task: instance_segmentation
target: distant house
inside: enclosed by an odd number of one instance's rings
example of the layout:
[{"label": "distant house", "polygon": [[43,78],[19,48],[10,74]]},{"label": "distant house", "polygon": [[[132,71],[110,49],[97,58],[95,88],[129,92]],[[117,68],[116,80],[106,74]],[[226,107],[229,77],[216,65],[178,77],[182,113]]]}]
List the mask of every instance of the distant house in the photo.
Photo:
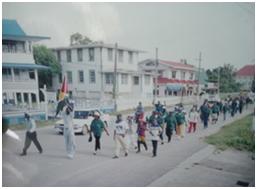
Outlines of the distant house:
[{"label": "distant house", "polygon": [[155,93],[156,91],[157,96],[161,97],[168,96],[189,96],[193,95],[196,91],[197,84],[196,77],[196,68],[192,65],[188,64],[184,61],[179,62],[160,60],[158,60],[158,61],[157,67],[154,59],[148,59],[141,61],[139,64],[139,68],[147,73],[150,73],[155,75],[157,71],[158,78],[157,81],[157,90],[152,92]]},{"label": "distant house", "polygon": [[236,72],[236,82],[241,83],[239,84],[243,84],[242,85],[241,89],[244,90],[249,90],[251,89],[252,81],[254,80],[255,76],[255,65],[247,65],[245,66]]},{"label": "distant house", "polygon": [[[103,98],[111,99],[113,92],[114,72],[115,52],[115,48],[114,44],[107,44],[98,42],[81,45],[75,45],[64,47],[60,47],[52,48],[52,50],[56,56],[62,67],[62,72],[60,75],[53,78],[53,90],[58,90],[64,76],[67,78],[69,91],[72,96],[78,100],[98,100]],[[138,56],[142,51],[125,47],[118,46],[117,53],[117,75],[116,90],[117,98],[122,98],[129,99],[132,97],[144,97],[152,95],[153,83],[152,75],[138,70]]]},{"label": "distant house", "polygon": [[3,99],[2,104],[11,104],[13,105],[26,104],[31,107],[33,103],[39,104],[39,98],[38,75],[38,69],[46,69],[47,67],[35,64],[33,56],[33,51],[32,44],[35,42],[46,39],[50,39],[47,37],[27,35],[17,22],[16,20],[3,19],[2,22],[2,85],[2,93]]}]

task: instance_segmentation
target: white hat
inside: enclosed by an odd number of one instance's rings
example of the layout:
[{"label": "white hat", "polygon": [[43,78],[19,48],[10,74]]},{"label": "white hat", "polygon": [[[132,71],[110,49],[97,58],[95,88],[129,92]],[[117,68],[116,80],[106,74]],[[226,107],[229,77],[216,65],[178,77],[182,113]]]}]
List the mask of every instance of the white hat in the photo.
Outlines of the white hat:
[{"label": "white hat", "polygon": [[94,114],[94,116],[96,116],[100,117],[100,113],[97,111],[95,111]]}]

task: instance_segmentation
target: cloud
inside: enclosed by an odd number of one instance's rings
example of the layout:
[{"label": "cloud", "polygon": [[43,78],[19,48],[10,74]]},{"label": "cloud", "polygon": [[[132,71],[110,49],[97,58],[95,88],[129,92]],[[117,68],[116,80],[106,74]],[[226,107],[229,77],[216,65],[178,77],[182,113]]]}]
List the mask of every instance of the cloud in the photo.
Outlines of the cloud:
[{"label": "cloud", "polygon": [[122,34],[120,23],[119,15],[116,9],[109,4],[105,3],[36,3],[4,3],[3,8],[3,18],[9,18],[16,19],[28,34],[48,36],[52,39],[43,43],[52,46],[69,45],[69,38],[71,34],[78,32],[94,40],[110,41],[113,36]]}]

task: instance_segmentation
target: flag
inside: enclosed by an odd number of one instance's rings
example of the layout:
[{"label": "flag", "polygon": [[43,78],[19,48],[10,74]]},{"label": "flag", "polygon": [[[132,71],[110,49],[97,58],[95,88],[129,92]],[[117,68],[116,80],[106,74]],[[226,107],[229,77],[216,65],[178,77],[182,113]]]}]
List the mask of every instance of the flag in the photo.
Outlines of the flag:
[{"label": "flag", "polygon": [[67,82],[65,76],[64,77],[61,87],[59,97],[59,101],[63,100],[65,96],[68,91],[68,87]]},{"label": "flag", "polygon": [[68,91],[68,87],[67,82],[65,77],[64,77],[61,87],[59,95],[59,101],[57,105],[56,111],[56,115],[54,116],[57,116],[58,115],[61,110],[62,112],[63,107],[67,104],[66,100],[64,98],[66,94]]}]

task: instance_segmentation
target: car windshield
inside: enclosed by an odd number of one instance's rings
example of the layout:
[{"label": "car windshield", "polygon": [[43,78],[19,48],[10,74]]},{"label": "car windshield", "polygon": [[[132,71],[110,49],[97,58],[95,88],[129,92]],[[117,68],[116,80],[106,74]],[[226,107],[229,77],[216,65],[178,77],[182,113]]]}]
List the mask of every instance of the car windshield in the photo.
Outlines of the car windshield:
[{"label": "car windshield", "polygon": [[92,114],[92,112],[90,111],[75,111],[74,114],[74,118],[77,119],[87,119],[89,115],[90,117]]}]

